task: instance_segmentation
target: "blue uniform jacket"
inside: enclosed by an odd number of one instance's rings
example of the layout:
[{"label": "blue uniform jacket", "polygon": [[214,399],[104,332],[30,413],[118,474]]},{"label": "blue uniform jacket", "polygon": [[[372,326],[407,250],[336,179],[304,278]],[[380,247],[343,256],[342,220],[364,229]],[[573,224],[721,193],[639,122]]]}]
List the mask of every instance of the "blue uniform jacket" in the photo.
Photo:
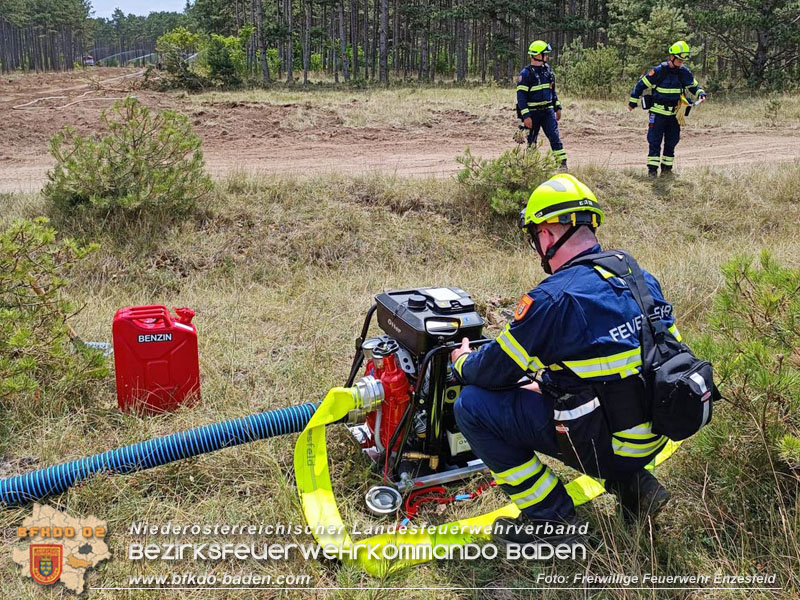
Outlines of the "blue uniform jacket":
[{"label": "blue uniform jacket", "polygon": [[549,65],[546,63],[540,66],[529,65],[523,68],[517,79],[517,108],[519,116],[524,119],[532,111],[554,108],[556,110],[561,110],[561,104],[558,99],[555,84],[555,75]]},{"label": "blue uniform jacket", "polygon": [[[642,364],[638,335],[643,316],[624,281],[594,265],[582,264],[558,270],[521,299],[513,320],[496,339],[457,359],[453,367],[462,383],[489,388],[512,385],[526,373],[543,370],[542,376],[558,386],[560,380],[569,386],[580,383],[576,378],[587,380],[621,379],[638,372]],[[645,279],[659,314],[673,336],[680,340],[680,335],[674,323],[671,305],[664,298],[658,281],[644,270]],[[587,252],[602,252],[599,243]]]},{"label": "blue uniform jacket", "polygon": [[650,109],[651,113],[670,115],[675,114],[675,107],[686,89],[697,97],[706,95],[704,91],[688,68],[684,66],[677,68],[670,67],[669,62],[664,62],[652,68],[640,78],[631,92],[630,103],[634,108],[645,89],[652,89],[653,105]]}]

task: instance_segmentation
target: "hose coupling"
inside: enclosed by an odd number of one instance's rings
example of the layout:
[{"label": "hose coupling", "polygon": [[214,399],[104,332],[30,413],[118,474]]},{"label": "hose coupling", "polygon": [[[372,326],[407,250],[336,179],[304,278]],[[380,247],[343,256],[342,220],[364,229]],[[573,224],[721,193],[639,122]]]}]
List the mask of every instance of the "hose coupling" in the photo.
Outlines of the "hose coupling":
[{"label": "hose coupling", "polygon": [[360,422],[364,420],[367,414],[375,410],[379,407],[385,396],[384,390],[381,381],[371,375],[367,375],[358,380],[351,389],[355,402],[356,409],[349,411],[347,419],[350,423]]}]

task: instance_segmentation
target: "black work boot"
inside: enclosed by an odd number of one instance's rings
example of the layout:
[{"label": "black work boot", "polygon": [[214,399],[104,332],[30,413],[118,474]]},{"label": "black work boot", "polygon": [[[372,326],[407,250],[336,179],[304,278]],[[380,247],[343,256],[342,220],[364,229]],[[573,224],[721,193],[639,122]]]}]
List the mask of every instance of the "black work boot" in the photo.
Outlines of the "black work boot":
[{"label": "black work boot", "polygon": [[664,177],[671,177],[673,174],[672,167],[670,166],[662,166],[661,169],[661,176]]},{"label": "black work boot", "polygon": [[624,482],[616,482],[608,481],[605,486],[608,491],[616,495],[623,511],[623,515],[628,522],[648,516],[653,517],[666,505],[670,498],[670,494],[650,472],[645,469],[635,472],[632,478]]},{"label": "black work boot", "polygon": [[575,514],[560,520],[535,520],[522,513],[517,518],[502,517],[495,520],[493,524],[492,533],[493,541],[505,545],[548,544],[554,546],[564,544],[571,546],[585,543],[587,538],[576,530],[581,523]]},{"label": "black work boot", "polygon": [[649,167],[648,170],[648,177],[651,178],[656,178],[658,175],[658,168],[656,167]]}]

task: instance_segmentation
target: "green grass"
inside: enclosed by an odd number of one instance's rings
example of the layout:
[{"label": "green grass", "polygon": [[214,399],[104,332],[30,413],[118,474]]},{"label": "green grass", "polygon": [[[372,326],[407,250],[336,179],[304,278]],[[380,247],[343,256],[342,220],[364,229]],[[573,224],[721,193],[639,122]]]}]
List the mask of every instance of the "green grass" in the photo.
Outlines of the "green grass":
[{"label": "green grass", "polygon": [[[493,323],[487,333],[495,335],[505,320],[500,313],[543,278],[536,259],[511,222],[496,220],[486,208],[462,201],[452,180],[407,180],[388,177],[293,179],[250,178],[243,174],[222,181],[200,215],[164,225],[113,220],[101,225],[78,221],[54,223],[68,234],[101,242],[101,249],[72,274],[71,294],[83,309],[71,321],[85,340],[109,340],[112,315],[120,306],[155,303],[194,308],[200,337],[203,402],[195,409],[144,419],[118,414],[112,379],[79,410],[68,413],[24,406],[2,407],[0,453],[13,471],[51,464],[197,425],[322,398],[329,388],[343,383],[349,367],[353,342],[374,294],[386,289],[426,285],[457,285],[470,292]],[[294,437],[259,442],[125,477],[98,477],[49,502],[74,515],[93,514],[108,521],[112,560],[86,576],[88,587],[127,585],[128,575],[207,570],[220,574],[242,572],[311,574],[313,586],[327,589],[304,592],[213,592],[217,597],[424,598],[531,598],[533,592],[491,589],[536,586],[536,574],[611,573],[745,573],[776,570],[788,600],[800,589],[796,498],[791,522],[780,522],[773,498],[753,506],[763,525],[749,537],[696,481],[686,479],[687,464],[701,469],[706,456],[693,452],[693,439],[659,473],[675,499],[654,526],[627,528],[614,514],[612,501],[605,497],[580,510],[606,544],[587,564],[431,563],[398,574],[385,581],[374,580],[352,568],[299,560],[271,563],[131,563],[125,559],[131,521],[188,523],[302,523],[291,471]],[[605,245],[627,248],[661,280],[667,298],[674,303],[680,328],[690,340],[704,331],[711,299],[722,284],[719,266],[736,254],[769,248],[782,264],[799,265],[797,182],[800,178],[800,162],[732,170],[699,170],[688,176],[652,183],[639,174],[594,168],[578,171],[609,211],[599,237]],[[333,478],[345,522],[369,520],[361,498],[374,479],[343,430],[335,429],[328,436]],[[613,591],[590,593],[541,591],[541,598],[746,598],[775,596],[742,591],[690,593]],[[44,598],[53,595],[20,578],[10,556],[13,533],[6,534],[0,554],[0,577],[6,597]],[[4,195],[0,226],[15,218],[46,212],[39,196]],[[501,505],[505,498],[496,490],[432,520],[473,514]],[[199,593],[129,591],[124,598],[196,598]],[[0,512],[0,527],[20,525],[29,507]],[[422,90],[428,109],[436,106],[435,91]],[[93,591],[91,598],[117,598],[120,592]],[[304,535],[284,539],[254,541],[310,542]],[[390,588],[441,587],[436,593]],[[270,92],[246,92],[278,103]],[[485,588],[482,592],[456,591],[456,586]],[[476,103],[493,103],[490,89]],[[213,95],[200,95],[198,102],[215,101]],[[734,437],[730,443],[759,443]]]}]

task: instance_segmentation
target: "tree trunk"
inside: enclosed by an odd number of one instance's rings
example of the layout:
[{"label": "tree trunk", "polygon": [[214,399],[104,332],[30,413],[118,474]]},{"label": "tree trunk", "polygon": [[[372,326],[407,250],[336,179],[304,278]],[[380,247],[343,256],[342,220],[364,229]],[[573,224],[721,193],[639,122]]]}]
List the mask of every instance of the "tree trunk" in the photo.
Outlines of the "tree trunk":
[{"label": "tree trunk", "polygon": [[266,45],[264,37],[263,24],[263,8],[261,0],[253,0],[257,4],[256,16],[259,56],[264,83],[270,83],[270,78],[269,67],[266,54]]},{"label": "tree trunk", "polygon": [[293,32],[293,11],[292,0],[286,0],[287,32],[288,37],[287,62],[287,82],[292,83],[294,78],[293,75],[293,59],[294,55]]},{"label": "tree trunk", "polygon": [[423,13],[425,16],[423,19],[419,53],[418,80],[421,81],[425,78],[427,78],[428,67],[429,21],[427,17],[428,11],[428,0],[424,0],[423,5]]},{"label": "tree trunk", "polygon": [[346,34],[344,20],[344,0],[339,0],[338,7],[339,38],[341,51],[341,58],[343,75],[346,82],[350,80],[346,41],[347,37]]},{"label": "tree trunk", "polygon": [[[371,76],[374,80],[376,76],[376,67],[380,53],[375,51],[379,46],[379,13],[380,13],[378,0],[375,0],[374,5],[372,29],[373,34],[372,41],[373,51],[371,65]],[[385,0],[380,0],[381,4]]]},{"label": "tree trunk", "polygon": [[380,61],[379,80],[383,83],[388,83],[388,74],[387,69],[388,65],[387,42],[388,12],[388,0],[380,0],[380,15],[379,46]]},{"label": "tree trunk", "polygon": [[769,45],[771,41],[769,31],[763,30],[756,30],[757,46],[753,58],[751,61],[753,78],[753,82],[756,87],[760,87],[763,83],[765,78],[765,69],[767,62]]},{"label": "tree trunk", "polygon": [[[455,25],[456,31],[455,35],[456,41],[455,53],[456,63],[456,77],[457,81],[461,82],[465,81],[467,68],[466,62],[467,58],[466,45],[466,33],[465,28],[466,24],[464,19],[457,15]],[[457,0],[457,6],[461,6],[463,0]]]},{"label": "tree trunk", "polygon": [[393,11],[393,22],[392,45],[393,67],[396,76],[399,72],[399,45],[400,30],[399,19],[399,11],[398,0],[394,0]]},{"label": "tree trunk", "polygon": [[358,52],[359,48],[358,31],[358,0],[350,0],[350,44],[352,48],[352,69],[353,77],[357,79],[359,75],[359,67]]},{"label": "tree trunk", "polygon": [[335,15],[334,11],[331,11],[330,30],[330,39],[334,42],[331,44],[332,48],[332,68],[334,76],[334,82],[339,84],[339,69],[337,61],[337,49],[335,41],[335,37],[336,26]]},{"label": "tree trunk", "polygon": [[370,42],[369,11],[369,0],[365,0],[364,11],[364,24],[363,28],[364,36],[364,79],[369,80],[369,70],[371,62],[371,52],[374,52],[374,48],[371,47]]},{"label": "tree trunk", "polygon": [[305,0],[305,29],[303,32],[303,84],[307,86],[308,80],[308,75],[310,59],[310,35],[312,20],[312,0]]}]

